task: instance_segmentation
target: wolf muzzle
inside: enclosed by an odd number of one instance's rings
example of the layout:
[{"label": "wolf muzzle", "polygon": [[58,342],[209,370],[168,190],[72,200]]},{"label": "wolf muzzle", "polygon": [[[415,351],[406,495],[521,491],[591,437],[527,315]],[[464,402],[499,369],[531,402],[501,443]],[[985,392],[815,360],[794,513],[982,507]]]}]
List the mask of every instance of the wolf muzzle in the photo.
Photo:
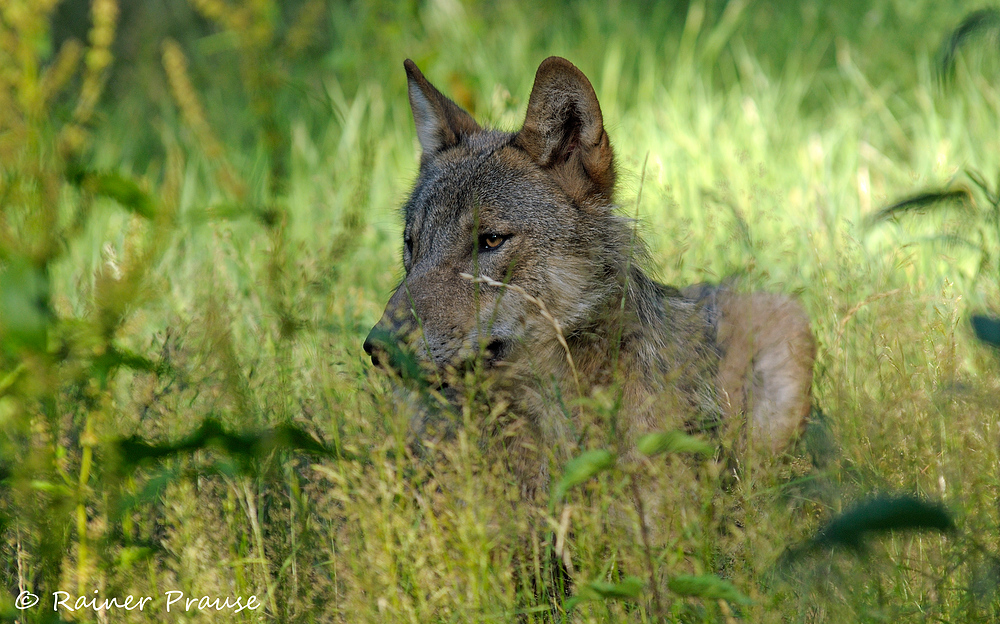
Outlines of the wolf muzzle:
[{"label": "wolf muzzle", "polygon": [[375,326],[369,333],[364,341],[363,346],[365,353],[370,356],[373,365],[377,366],[384,365],[396,368],[392,365],[393,359],[393,355],[397,355],[402,349],[398,336],[394,332]]}]

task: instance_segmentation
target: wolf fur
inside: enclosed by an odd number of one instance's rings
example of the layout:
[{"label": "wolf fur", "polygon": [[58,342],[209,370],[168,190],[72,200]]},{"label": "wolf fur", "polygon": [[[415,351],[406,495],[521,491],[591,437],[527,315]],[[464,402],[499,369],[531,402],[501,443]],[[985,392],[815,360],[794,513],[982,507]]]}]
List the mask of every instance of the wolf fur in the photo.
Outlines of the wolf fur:
[{"label": "wolf fur", "polygon": [[390,352],[407,349],[432,370],[455,373],[478,358],[491,381],[488,400],[505,404],[510,430],[502,432],[505,460],[527,496],[547,488],[549,462],[565,460],[578,438],[572,410],[565,407],[601,388],[617,388],[618,437],[627,456],[637,435],[676,426],[674,414],[681,413],[688,426],[715,427],[775,453],[782,453],[801,431],[808,415],[815,348],[807,317],[797,302],[783,295],[761,293],[741,294],[719,286],[700,285],[681,290],[655,282],[641,269],[646,254],[631,222],[616,213],[614,156],[594,90],[584,74],[566,59],[551,57],[538,68],[523,127],[515,133],[486,129],[429,83],[412,61],[405,61],[410,101],[421,151],[419,176],[403,211],[405,219],[403,261],[406,274],[363,346],[376,363],[388,363]]}]

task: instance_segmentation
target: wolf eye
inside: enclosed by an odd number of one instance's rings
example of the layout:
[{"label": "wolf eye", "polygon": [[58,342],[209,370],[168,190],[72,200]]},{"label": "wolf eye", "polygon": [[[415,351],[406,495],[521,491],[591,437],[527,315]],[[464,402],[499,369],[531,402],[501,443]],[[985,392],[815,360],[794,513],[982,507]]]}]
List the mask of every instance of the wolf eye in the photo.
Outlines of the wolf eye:
[{"label": "wolf eye", "polygon": [[487,233],[479,236],[479,248],[483,251],[490,251],[498,248],[511,236],[507,235],[502,235],[495,233]]}]

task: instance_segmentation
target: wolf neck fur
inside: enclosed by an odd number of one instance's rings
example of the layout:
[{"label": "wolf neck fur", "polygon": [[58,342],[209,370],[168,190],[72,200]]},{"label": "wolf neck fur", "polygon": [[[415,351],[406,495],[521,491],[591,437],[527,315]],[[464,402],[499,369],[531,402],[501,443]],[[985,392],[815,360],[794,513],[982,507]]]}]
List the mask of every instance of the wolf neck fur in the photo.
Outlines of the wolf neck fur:
[{"label": "wolf neck fur", "polygon": [[[604,250],[600,271],[590,278],[602,286],[591,290],[600,294],[587,317],[562,326],[563,334],[584,393],[596,386],[610,386],[623,377],[635,378],[637,374],[646,380],[660,378],[664,365],[660,348],[642,348],[638,345],[649,345],[649,337],[660,335],[652,329],[669,315],[665,295],[680,296],[677,290],[662,286],[651,279],[641,267],[647,256],[645,246],[630,229],[631,222],[616,216],[604,216],[617,222],[615,241]],[[536,370],[561,371],[555,380],[565,391],[574,387],[576,381],[566,352],[552,327],[547,329],[526,356]]]}]

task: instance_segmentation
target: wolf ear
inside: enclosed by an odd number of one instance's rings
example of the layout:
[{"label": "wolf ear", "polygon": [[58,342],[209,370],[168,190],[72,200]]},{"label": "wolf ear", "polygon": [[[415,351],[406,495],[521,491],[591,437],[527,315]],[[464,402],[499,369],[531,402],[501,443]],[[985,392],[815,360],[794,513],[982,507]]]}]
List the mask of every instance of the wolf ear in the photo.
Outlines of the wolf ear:
[{"label": "wolf ear", "polygon": [[443,149],[457,145],[461,136],[480,132],[480,127],[470,115],[436,89],[423,75],[412,60],[406,59],[404,63],[408,81],[408,94],[419,140],[424,155],[431,155]]},{"label": "wolf ear", "polygon": [[602,113],[592,85],[583,73],[569,61],[558,57],[549,57],[539,66],[529,100],[525,122],[516,139],[516,144],[526,151],[539,166],[550,169],[560,184],[574,200],[582,203],[594,195],[607,202],[611,201],[615,179],[613,152],[603,125]]}]

